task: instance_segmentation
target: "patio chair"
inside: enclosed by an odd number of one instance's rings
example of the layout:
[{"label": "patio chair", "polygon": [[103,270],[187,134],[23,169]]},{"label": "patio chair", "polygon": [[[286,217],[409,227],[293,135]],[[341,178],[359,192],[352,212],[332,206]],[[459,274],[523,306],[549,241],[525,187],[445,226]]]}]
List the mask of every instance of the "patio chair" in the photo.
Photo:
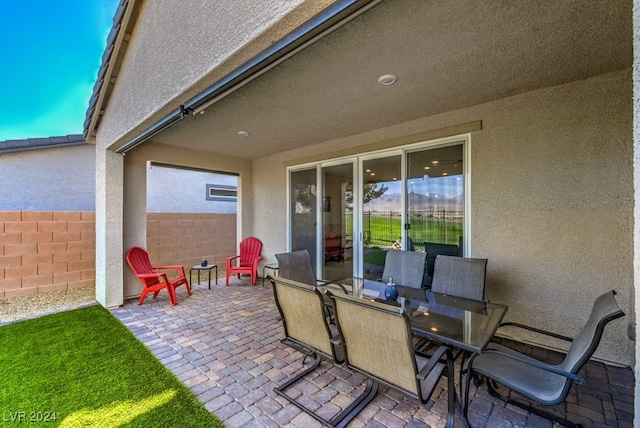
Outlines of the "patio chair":
[{"label": "patio chair", "polygon": [[[308,250],[304,249],[286,253],[275,254],[275,256],[278,261],[279,271],[280,277],[286,278],[295,281],[314,286],[321,286],[334,290],[338,289],[342,292],[347,293],[347,291],[343,285],[320,279],[316,279]],[[323,294],[325,314],[331,324],[335,324],[333,316],[333,310],[332,303],[329,297]]]},{"label": "patio chair", "polygon": [[383,274],[381,280],[386,283],[392,278],[395,284],[418,289],[423,287],[427,253],[420,252],[394,250],[388,250],[386,256]]},{"label": "patio chair", "polygon": [[[438,254],[435,259],[433,275],[431,287],[431,291],[435,292],[463,298],[482,301],[484,297],[485,288],[487,259],[467,258]],[[432,350],[440,345],[427,339],[423,338],[416,344],[415,348],[417,354],[426,357],[431,355]],[[462,361],[460,367],[460,378],[461,380],[465,372],[464,362],[468,355],[467,352],[457,349],[454,353],[454,361],[462,354]],[[460,391],[462,391],[462,384],[460,384]]]},{"label": "patio chair", "polygon": [[479,375],[486,377],[489,392],[507,403],[518,406],[538,415],[566,426],[575,426],[571,422],[519,400],[500,394],[497,390],[497,383],[523,395],[531,400],[544,406],[551,406],[564,402],[573,382],[582,383],[583,379],[578,373],[594,353],[601,339],[604,328],[609,322],[625,315],[618,306],[614,297],[616,293],[612,290],[603,294],[595,300],[589,319],[582,329],[573,339],[568,337],[516,323],[505,323],[501,326],[510,326],[524,329],[572,343],[563,361],[559,364],[548,364],[501,345],[492,343],[483,353],[469,359],[464,411],[467,415],[469,400],[469,385],[472,378]]},{"label": "patio chair", "polygon": [[427,255],[426,279],[427,285],[430,285],[434,274],[435,264],[436,257],[439,255],[462,256],[461,249],[458,245],[429,242],[424,242],[425,251]]},{"label": "patio chair", "polygon": [[288,279],[310,285],[327,286],[331,288],[339,287],[343,292],[347,292],[345,288],[340,284],[335,284],[328,281],[316,278],[313,268],[308,250],[304,249],[286,253],[274,254],[278,262],[279,272],[279,276]]},{"label": "patio chair", "polygon": [[355,409],[361,409],[371,401],[377,392],[377,386],[370,381],[366,386],[363,392],[345,409],[330,420],[326,420],[303,403],[304,398],[297,399],[287,394],[286,390],[301,380],[319,366],[323,357],[328,361],[340,364],[344,363],[344,350],[339,335],[335,326],[328,323],[324,313],[323,296],[317,287],[281,277],[270,278],[273,285],[275,302],[282,319],[285,337],[282,341],[301,351],[306,353],[302,361],[303,366],[308,356],[313,355],[315,359],[310,366],[284,383],[274,388],[275,392],[325,425],[334,426],[345,426],[358,413],[352,414]]},{"label": "patio chair", "polygon": [[[179,265],[152,266],[147,251],[139,247],[133,247],[126,253],[126,259],[135,276],[142,282],[143,286],[138,304],[141,305],[148,293],[153,292],[155,298],[162,289],[167,289],[172,306],[177,304],[175,289],[179,286],[184,284],[187,290],[188,295],[191,295],[190,287],[183,266]],[[160,270],[175,270],[179,272],[176,278],[169,280],[166,273],[157,272]]]},{"label": "patio chair", "polygon": [[405,311],[398,307],[342,294],[332,294],[339,332],[345,348],[345,358],[347,367],[363,374],[375,383],[381,383],[419,401],[423,404],[427,403],[441,376],[446,374],[447,380],[448,406],[447,427],[453,427],[455,415],[455,390],[453,374],[453,359],[450,349],[445,346],[440,347],[433,357],[428,359],[417,356],[413,350],[410,321]]},{"label": "patio chair", "polygon": [[251,282],[252,286],[255,286],[257,275],[257,269],[258,263],[262,258],[260,254],[262,246],[262,242],[254,237],[249,237],[240,242],[239,246],[241,254],[226,258],[226,285],[229,286],[229,276],[236,273],[239,279],[242,273],[246,273],[251,275]]},{"label": "patio chair", "polygon": [[474,300],[484,300],[487,259],[470,258],[466,258],[454,256],[438,255],[435,260],[433,277],[431,287],[431,291]]}]

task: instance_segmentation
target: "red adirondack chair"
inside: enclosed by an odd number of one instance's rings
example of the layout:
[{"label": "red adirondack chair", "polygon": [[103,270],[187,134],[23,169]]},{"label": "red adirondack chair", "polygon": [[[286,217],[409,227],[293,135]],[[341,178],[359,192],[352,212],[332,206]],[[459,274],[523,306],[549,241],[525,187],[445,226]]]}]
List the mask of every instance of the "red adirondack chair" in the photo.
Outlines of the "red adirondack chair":
[{"label": "red adirondack chair", "polygon": [[[179,286],[184,284],[187,290],[188,295],[191,295],[190,287],[185,274],[184,267],[180,265],[158,266],[152,266],[147,251],[139,247],[133,247],[127,252],[126,259],[134,274],[143,283],[143,287],[139,301],[139,305],[141,305],[147,294],[153,292],[155,298],[161,290],[167,288],[172,305],[176,305],[176,300],[175,289]],[[160,270],[178,270],[179,276],[169,281],[166,273],[157,272]]]},{"label": "red adirondack chair", "polygon": [[247,273],[251,275],[251,282],[253,286],[255,286],[257,275],[257,269],[258,263],[262,258],[260,255],[262,245],[261,241],[254,237],[250,237],[243,240],[240,244],[240,254],[236,256],[226,258],[226,285],[229,286],[229,276],[232,274],[237,274],[239,279],[241,273]]}]

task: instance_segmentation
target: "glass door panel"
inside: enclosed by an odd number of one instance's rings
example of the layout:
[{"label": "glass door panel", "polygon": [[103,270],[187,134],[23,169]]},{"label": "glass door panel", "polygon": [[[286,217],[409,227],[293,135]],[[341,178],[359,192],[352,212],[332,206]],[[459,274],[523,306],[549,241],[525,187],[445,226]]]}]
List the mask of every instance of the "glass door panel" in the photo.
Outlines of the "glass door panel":
[{"label": "glass door panel", "polygon": [[363,241],[362,246],[363,276],[368,279],[378,279],[382,277],[386,253],[390,249],[400,250],[405,248],[402,241],[402,206],[401,155],[395,155],[386,157],[364,160],[362,164],[362,231]]},{"label": "glass door panel", "polygon": [[323,232],[322,247],[323,254],[322,279],[333,280],[353,276],[353,176],[354,162],[322,167],[322,220]]},{"label": "glass door panel", "polygon": [[464,147],[461,143],[449,146],[423,150],[407,153],[407,211],[408,235],[413,242],[416,250],[427,252],[427,268],[428,284],[433,273],[433,263],[437,254],[442,254],[463,256],[464,197],[463,152]]},{"label": "glass door panel", "polygon": [[304,249],[308,250],[314,267],[317,254],[316,246],[317,238],[316,224],[317,208],[317,189],[316,168],[306,169],[307,170],[292,171],[290,174],[290,219],[291,223],[290,228],[291,251]]}]

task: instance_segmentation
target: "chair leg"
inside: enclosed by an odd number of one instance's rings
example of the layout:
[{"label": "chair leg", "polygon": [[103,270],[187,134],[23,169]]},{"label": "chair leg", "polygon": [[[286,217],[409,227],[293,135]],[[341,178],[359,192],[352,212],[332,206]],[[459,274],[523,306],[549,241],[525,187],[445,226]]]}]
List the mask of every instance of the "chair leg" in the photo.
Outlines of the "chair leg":
[{"label": "chair leg", "polygon": [[140,296],[138,305],[141,306],[145,298],[149,291],[145,289],[143,289]]},{"label": "chair leg", "polygon": [[377,394],[379,384],[368,378],[365,390],[344,410],[336,416],[330,422],[331,426],[338,428],[346,427],[348,423],[356,417],[373,399]]},{"label": "chair leg", "polygon": [[185,285],[187,290],[188,295],[191,296],[192,294],[190,286],[188,280],[186,283],[185,281]]},{"label": "chair leg", "polygon": [[489,393],[493,396],[505,402],[505,403],[514,405],[528,411],[541,417],[557,423],[563,426],[571,428],[580,428],[582,425],[571,422],[566,419],[546,411],[534,407],[525,402],[514,399],[502,394],[497,391],[497,387],[495,383],[492,379],[487,379],[487,385]]},{"label": "chair leg", "polygon": [[377,393],[378,387],[378,383],[368,379],[365,389],[350,405],[329,421],[324,419],[313,411],[297,400],[285,394],[284,390],[299,381],[318,367],[322,359],[321,355],[316,353],[315,358],[311,366],[283,384],[274,388],[274,392],[281,396],[323,424],[330,427],[343,428],[365,407],[370,403]]},{"label": "chair leg", "polygon": [[226,273],[226,281],[225,285],[228,286],[229,286],[229,279],[230,273],[229,275],[229,270],[227,270]]},{"label": "chair leg", "polygon": [[176,295],[175,293],[175,289],[173,286],[169,285],[167,288],[168,294],[169,292],[169,296],[171,303],[171,304],[175,306],[177,303]]}]

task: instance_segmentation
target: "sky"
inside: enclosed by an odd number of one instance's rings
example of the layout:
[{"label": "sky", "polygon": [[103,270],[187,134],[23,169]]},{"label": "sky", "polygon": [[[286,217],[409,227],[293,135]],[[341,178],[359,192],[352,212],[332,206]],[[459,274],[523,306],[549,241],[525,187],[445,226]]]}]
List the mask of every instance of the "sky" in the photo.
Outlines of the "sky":
[{"label": "sky", "polygon": [[114,16],[119,0],[0,0],[0,141],[7,140],[82,134],[85,116]]}]

